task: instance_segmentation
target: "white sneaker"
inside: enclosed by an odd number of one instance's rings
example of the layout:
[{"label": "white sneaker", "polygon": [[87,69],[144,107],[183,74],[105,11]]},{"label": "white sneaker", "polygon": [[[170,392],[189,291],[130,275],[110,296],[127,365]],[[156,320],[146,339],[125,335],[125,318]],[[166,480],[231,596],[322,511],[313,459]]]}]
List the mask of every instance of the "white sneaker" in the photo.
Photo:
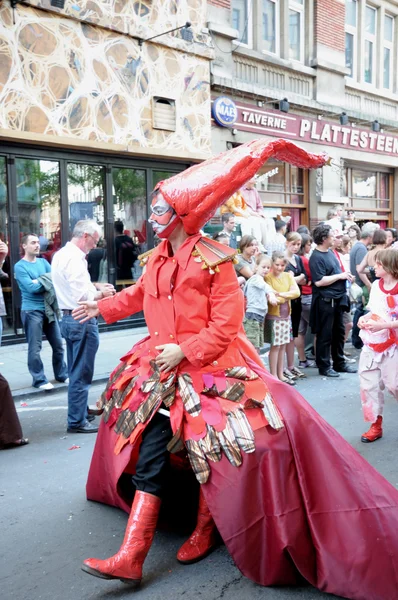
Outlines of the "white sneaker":
[{"label": "white sneaker", "polygon": [[53,389],[54,389],[54,385],[52,383],[48,382],[46,383],[41,385],[37,388],[45,391],[49,391]]},{"label": "white sneaker", "polygon": [[62,383],[66,383],[64,384],[69,385],[69,378],[66,378],[64,382]]}]

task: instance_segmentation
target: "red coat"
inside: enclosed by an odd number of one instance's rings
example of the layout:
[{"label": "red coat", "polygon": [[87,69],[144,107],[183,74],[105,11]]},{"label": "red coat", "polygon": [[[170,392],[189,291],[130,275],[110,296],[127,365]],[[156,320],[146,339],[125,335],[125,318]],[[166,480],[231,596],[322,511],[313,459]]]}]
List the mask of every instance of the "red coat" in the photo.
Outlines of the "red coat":
[{"label": "red coat", "polygon": [[[191,393],[186,398],[179,379],[175,389],[161,387],[165,404],[174,396],[170,407],[173,432],[183,431],[181,438],[188,450],[201,451],[210,473],[202,487],[211,512],[228,549],[242,573],[262,585],[299,583],[302,576],[321,590],[355,600],[395,600],[398,596],[398,492],[378,473],[290,387],[276,380],[265,371],[255,351],[242,332],[243,300],[231,263],[227,261],[211,269],[204,269],[195,252],[200,236],[191,236],[173,258],[167,255],[167,242],[163,242],[151,256],[146,273],[136,286],[100,303],[100,311],[108,322],[122,318],[144,308],[150,336],[135,346],[115,371],[104,394],[105,420],[101,423],[87,483],[88,498],[130,510],[118,486],[122,472],[133,472],[141,434],[146,424],[138,420],[130,432],[125,416],[139,414],[151,393],[152,385],[165,386],[165,380],[154,377],[152,358],[157,354],[154,346],[176,340],[188,358],[179,365],[177,375],[188,374],[192,379]],[[255,449],[245,445],[237,434],[228,444],[223,438],[230,422],[231,411],[240,409],[252,430]],[[221,440],[222,452],[212,461],[203,449],[209,423]],[[278,410],[273,411],[274,401],[283,415],[284,427],[279,428]],[[239,380],[235,371],[227,370],[239,366],[247,377]],[[199,408],[192,410],[191,397],[199,398]],[[155,401],[148,418],[159,408]]]}]

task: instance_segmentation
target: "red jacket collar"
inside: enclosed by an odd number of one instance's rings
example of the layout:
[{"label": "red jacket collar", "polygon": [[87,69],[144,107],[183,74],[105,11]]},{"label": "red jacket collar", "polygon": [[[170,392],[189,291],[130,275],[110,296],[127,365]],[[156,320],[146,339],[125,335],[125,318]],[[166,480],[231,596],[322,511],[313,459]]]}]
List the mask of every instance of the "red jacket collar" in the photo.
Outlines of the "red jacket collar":
[{"label": "red jacket collar", "polygon": [[[188,237],[181,246],[178,250],[174,256],[178,263],[181,268],[186,269],[189,260],[192,254],[195,245],[202,236],[200,233]],[[157,254],[162,257],[169,258],[173,256],[172,254],[171,247],[168,240],[163,240],[159,245],[157,249]]]}]

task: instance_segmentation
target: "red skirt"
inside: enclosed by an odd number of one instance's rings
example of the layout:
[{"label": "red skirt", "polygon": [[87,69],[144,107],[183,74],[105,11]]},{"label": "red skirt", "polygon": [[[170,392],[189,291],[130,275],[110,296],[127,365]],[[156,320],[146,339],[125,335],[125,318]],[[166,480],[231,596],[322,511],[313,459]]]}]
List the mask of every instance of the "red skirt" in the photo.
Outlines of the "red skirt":
[{"label": "red skirt", "polygon": [[[255,453],[242,453],[242,465],[235,467],[223,456],[219,462],[211,462],[211,475],[202,488],[213,517],[230,554],[243,574],[260,585],[295,585],[305,579],[320,590],[354,600],[395,600],[398,596],[398,492],[329,425],[319,416],[297,391],[273,378],[259,363],[255,351],[243,336],[240,344],[247,365],[265,381],[283,417],[285,426],[278,431],[268,426],[255,430]],[[117,435],[103,422],[98,435],[87,483],[87,495],[89,499],[120,507],[129,513],[129,504],[122,496],[118,481],[124,472],[134,472],[140,439],[132,446],[127,444],[117,456],[114,451]]]}]

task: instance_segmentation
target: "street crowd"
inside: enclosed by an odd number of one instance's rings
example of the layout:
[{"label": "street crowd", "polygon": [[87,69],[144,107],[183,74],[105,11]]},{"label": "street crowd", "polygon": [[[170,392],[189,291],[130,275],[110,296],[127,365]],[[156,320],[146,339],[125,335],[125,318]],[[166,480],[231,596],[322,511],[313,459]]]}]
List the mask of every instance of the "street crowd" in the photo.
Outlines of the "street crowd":
[{"label": "street crowd", "polygon": [[[393,228],[382,229],[375,222],[366,222],[360,227],[356,224],[354,211],[349,209],[345,215],[343,207],[337,205],[329,210],[326,221],[319,223],[311,233],[306,225],[299,225],[294,232],[290,226],[290,218],[275,220],[265,217],[253,179],[221,207],[223,229],[214,235],[214,239],[239,250],[235,269],[245,297],[246,311],[243,324],[247,336],[260,354],[269,350],[269,367],[271,374],[290,385],[296,385],[297,381],[306,376],[303,369],[317,366],[320,376],[336,378],[342,373],[357,373],[355,362],[345,345],[349,340],[355,349],[363,349],[363,338],[369,340],[363,352],[359,367],[362,400],[365,420],[373,424],[370,431],[362,436],[362,442],[374,441],[383,435],[381,429],[383,393],[370,389],[382,382],[398,400],[398,379],[393,368],[388,371],[388,385],[379,368],[381,357],[377,354],[376,367],[373,375],[367,352],[372,350],[373,342],[363,332],[370,327],[373,333],[384,331],[381,337],[396,338],[380,326],[365,324],[371,312],[370,293],[375,282],[374,290],[378,289],[381,271],[386,269],[392,285],[388,290],[392,307],[391,318],[395,321],[398,308],[398,290],[395,285],[398,280],[398,252],[397,231]],[[235,233],[236,225],[241,225],[242,235],[238,241]],[[395,345],[388,345],[390,356],[394,355]],[[378,317],[384,308],[377,306]],[[295,364],[295,350],[298,356],[298,365]]]},{"label": "street crowd", "polygon": [[[291,386],[306,376],[304,369],[317,367],[321,377],[337,378],[342,373],[357,373],[357,367],[346,344],[349,340],[354,348],[361,349],[364,344],[364,320],[369,313],[369,296],[374,282],[380,279],[380,251],[390,249],[394,259],[398,256],[397,232],[394,228],[381,229],[375,222],[366,222],[360,228],[356,223],[354,211],[335,206],[329,210],[326,221],[319,223],[311,233],[306,225],[300,225],[293,232],[289,217],[282,217],[275,220],[266,216],[253,178],[220,208],[223,228],[213,235],[213,239],[237,250],[235,271],[244,296],[246,309],[243,324],[247,337],[261,355],[268,353],[270,373]],[[68,432],[95,433],[99,429],[93,422],[96,416],[87,407],[88,390],[92,380],[95,356],[99,345],[98,326],[95,319],[83,326],[73,318],[72,312],[79,301],[107,297],[115,293],[114,287],[99,277],[93,277],[100,268],[104,255],[100,228],[94,221],[82,221],[76,225],[71,242],[55,254],[51,265],[42,257],[39,236],[30,233],[22,238],[23,257],[13,268],[22,296],[22,319],[28,344],[28,367],[34,387],[48,391],[54,386],[46,377],[40,355],[43,333],[52,347],[54,377],[56,381],[68,383]],[[120,268],[126,278],[138,255],[137,246],[123,231],[123,224],[118,222],[115,226],[118,253],[123,252]],[[361,390],[365,419],[381,424],[381,416],[368,408],[369,367],[360,370]],[[12,427],[7,424],[7,433],[0,437],[0,445],[24,445],[29,442],[22,435],[19,425]],[[0,241],[0,262],[4,262],[9,248]],[[398,383],[394,380],[387,386],[398,399]],[[64,357],[63,337],[67,344],[67,364]],[[381,437],[381,428],[377,427],[377,438]],[[373,441],[364,434],[362,441]],[[398,278],[393,268],[392,277]],[[8,387],[3,377],[2,385]]]}]

